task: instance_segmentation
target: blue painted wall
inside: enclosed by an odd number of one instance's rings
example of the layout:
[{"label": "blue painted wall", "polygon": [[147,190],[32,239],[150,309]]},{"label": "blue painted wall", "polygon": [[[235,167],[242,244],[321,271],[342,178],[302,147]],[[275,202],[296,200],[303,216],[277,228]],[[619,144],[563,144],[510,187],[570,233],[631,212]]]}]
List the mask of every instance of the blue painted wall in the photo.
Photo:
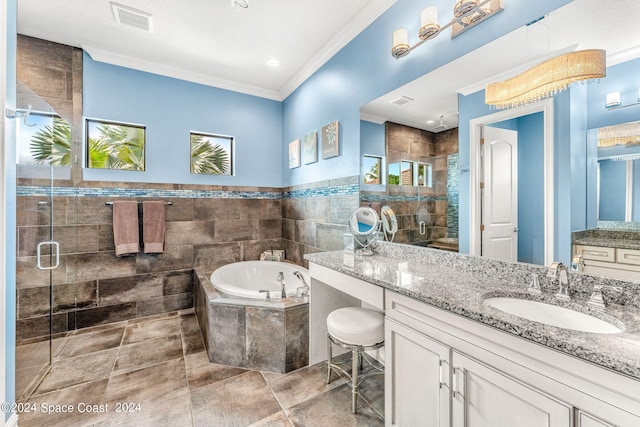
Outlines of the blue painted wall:
[{"label": "blue painted wall", "polygon": [[640,160],[635,160],[633,163],[633,173],[632,206],[632,221],[640,221]]},{"label": "blue painted wall", "polygon": [[[280,102],[134,70],[94,61],[85,53],[83,71],[83,107],[85,117],[145,125],[147,134],[145,171],[121,171],[94,169],[84,169],[84,180],[163,183],[282,187],[281,171],[283,166],[282,106]],[[235,176],[196,175],[190,174],[189,131],[235,136]]]},{"label": "blue painted wall", "polygon": [[606,221],[625,221],[626,199],[626,162],[603,160],[600,163],[600,182],[601,188],[606,188],[606,191],[600,191],[599,219]]},{"label": "blue painted wall", "polygon": [[360,123],[360,149],[362,155],[366,154],[386,157],[385,129],[385,125],[362,120]]},{"label": "blue painted wall", "polygon": [[[359,107],[385,93],[459,57],[569,2],[569,0],[544,0],[532,2],[512,2],[500,13],[486,22],[453,40],[444,35],[432,40],[411,53],[408,57],[397,60],[390,55],[391,34],[398,28],[412,29],[410,39],[412,43],[416,41],[421,11],[425,2],[417,0],[403,0],[397,2],[386,12],[330,60],[284,101],[283,109],[284,143],[299,138],[309,131],[318,130],[324,125],[334,120],[340,120],[340,156],[292,170],[283,166],[284,185],[294,185],[359,174],[360,126]],[[438,6],[441,14],[440,21],[445,22],[450,19],[452,2],[447,0],[435,0],[430,5]]]},{"label": "blue painted wall", "polygon": [[[4,304],[6,309],[4,322],[5,354],[5,371],[6,377],[4,382],[6,402],[15,402],[15,366],[16,286],[16,223],[15,210],[16,192],[16,169],[15,120],[5,120],[6,127],[5,136],[7,136],[4,160],[5,186],[6,193],[4,195],[7,204],[6,221],[6,246],[4,250],[6,263]],[[16,24],[17,14],[17,0],[7,0],[7,28],[5,29],[7,37],[6,100],[8,108],[16,109],[16,58],[17,28]],[[7,412],[5,419],[9,418],[12,414]]]},{"label": "blue painted wall", "polygon": [[633,104],[637,101],[640,84],[640,58],[627,62],[611,66],[607,68],[607,76],[599,81],[597,84],[589,84],[587,87],[588,93],[587,97],[588,107],[588,128],[591,129],[626,122],[640,120],[640,105],[633,106],[614,110],[608,110],[604,108],[607,93],[617,91],[621,92],[621,100],[623,105]]}]

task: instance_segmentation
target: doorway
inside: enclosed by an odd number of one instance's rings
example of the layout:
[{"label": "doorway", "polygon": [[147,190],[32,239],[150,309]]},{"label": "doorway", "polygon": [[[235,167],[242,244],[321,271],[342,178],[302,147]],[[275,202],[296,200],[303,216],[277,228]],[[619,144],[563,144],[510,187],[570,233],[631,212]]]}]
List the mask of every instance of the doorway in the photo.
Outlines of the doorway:
[{"label": "doorway", "polygon": [[[543,224],[541,233],[543,242],[539,242],[542,253],[537,255],[538,263],[546,265],[550,265],[553,261],[554,253],[554,194],[553,186],[554,182],[553,154],[554,150],[553,99],[548,99],[535,104],[498,112],[470,120],[470,211],[470,254],[483,256],[483,234],[482,230],[483,220],[482,197],[483,167],[481,151],[481,140],[483,129],[486,126],[509,120],[516,119],[536,113],[542,113],[543,123],[542,137],[543,141],[542,165],[542,194],[541,199],[543,200],[542,219]],[[525,230],[519,225],[517,234],[521,235]],[[537,183],[539,188],[541,183]]]}]

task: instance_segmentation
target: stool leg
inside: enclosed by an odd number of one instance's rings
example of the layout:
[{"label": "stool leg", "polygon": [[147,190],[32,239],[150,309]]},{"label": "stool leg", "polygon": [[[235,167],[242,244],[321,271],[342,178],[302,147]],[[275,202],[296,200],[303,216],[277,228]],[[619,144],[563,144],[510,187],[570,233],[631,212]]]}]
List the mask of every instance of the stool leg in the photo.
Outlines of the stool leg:
[{"label": "stool leg", "polygon": [[327,333],[327,384],[329,384],[331,380],[332,368],[331,369],[332,357],[332,347],[330,339],[329,340],[329,336]]},{"label": "stool leg", "polygon": [[356,413],[357,392],[358,384],[359,362],[359,352],[355,346],[352,350],[352,409],[352,413]]}]

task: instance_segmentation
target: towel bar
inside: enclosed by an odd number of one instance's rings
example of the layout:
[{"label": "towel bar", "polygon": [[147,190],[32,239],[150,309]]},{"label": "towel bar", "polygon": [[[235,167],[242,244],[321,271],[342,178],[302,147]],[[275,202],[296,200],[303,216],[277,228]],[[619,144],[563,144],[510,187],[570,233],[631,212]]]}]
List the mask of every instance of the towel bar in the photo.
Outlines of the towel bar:
[{"label": "towel bar", "polygon": [[[110,201],[107,201],[106,203],[105,201],[105,205],[110,206],[112,206],[114,202]],[[168,202],[164,202],[165,205],[173,205],[173,202],[169,201]],[[139,201],[136,203],[140,204],[143,203]]]}]

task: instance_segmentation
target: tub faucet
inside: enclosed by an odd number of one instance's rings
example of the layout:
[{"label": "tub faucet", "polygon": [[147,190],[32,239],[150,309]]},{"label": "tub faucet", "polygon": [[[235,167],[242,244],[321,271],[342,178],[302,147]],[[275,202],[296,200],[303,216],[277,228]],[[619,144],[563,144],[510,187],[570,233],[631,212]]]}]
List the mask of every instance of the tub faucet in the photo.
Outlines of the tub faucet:
[{"label": "tub faucet", "polygon": [[281,282],[281,297],[282,299],[286,298],[286,292],[285,281],[284,277],[283,272],[279,272],[278,275],[277,280]]},{"label": "tub faucet", "polygon": [[555,281],[557,278],[559,286],[558,291],[555,295],[557,299],[558,298],[564,300],[569,300],[570,298],[568,291],[568,279],[567,268],[560,262],[554,262],[549,268],[547,275],[547,277],[552,279]]},{"label": "tub faucet", "polygon": [[300,296],[306,297],[309,293],[310,288],[305,279],[303,274],[299,271],[295,271],[293,274],[303,283],[303,286],[298,287],[296,290],[296,296],[298,297],[302,297]]}]

